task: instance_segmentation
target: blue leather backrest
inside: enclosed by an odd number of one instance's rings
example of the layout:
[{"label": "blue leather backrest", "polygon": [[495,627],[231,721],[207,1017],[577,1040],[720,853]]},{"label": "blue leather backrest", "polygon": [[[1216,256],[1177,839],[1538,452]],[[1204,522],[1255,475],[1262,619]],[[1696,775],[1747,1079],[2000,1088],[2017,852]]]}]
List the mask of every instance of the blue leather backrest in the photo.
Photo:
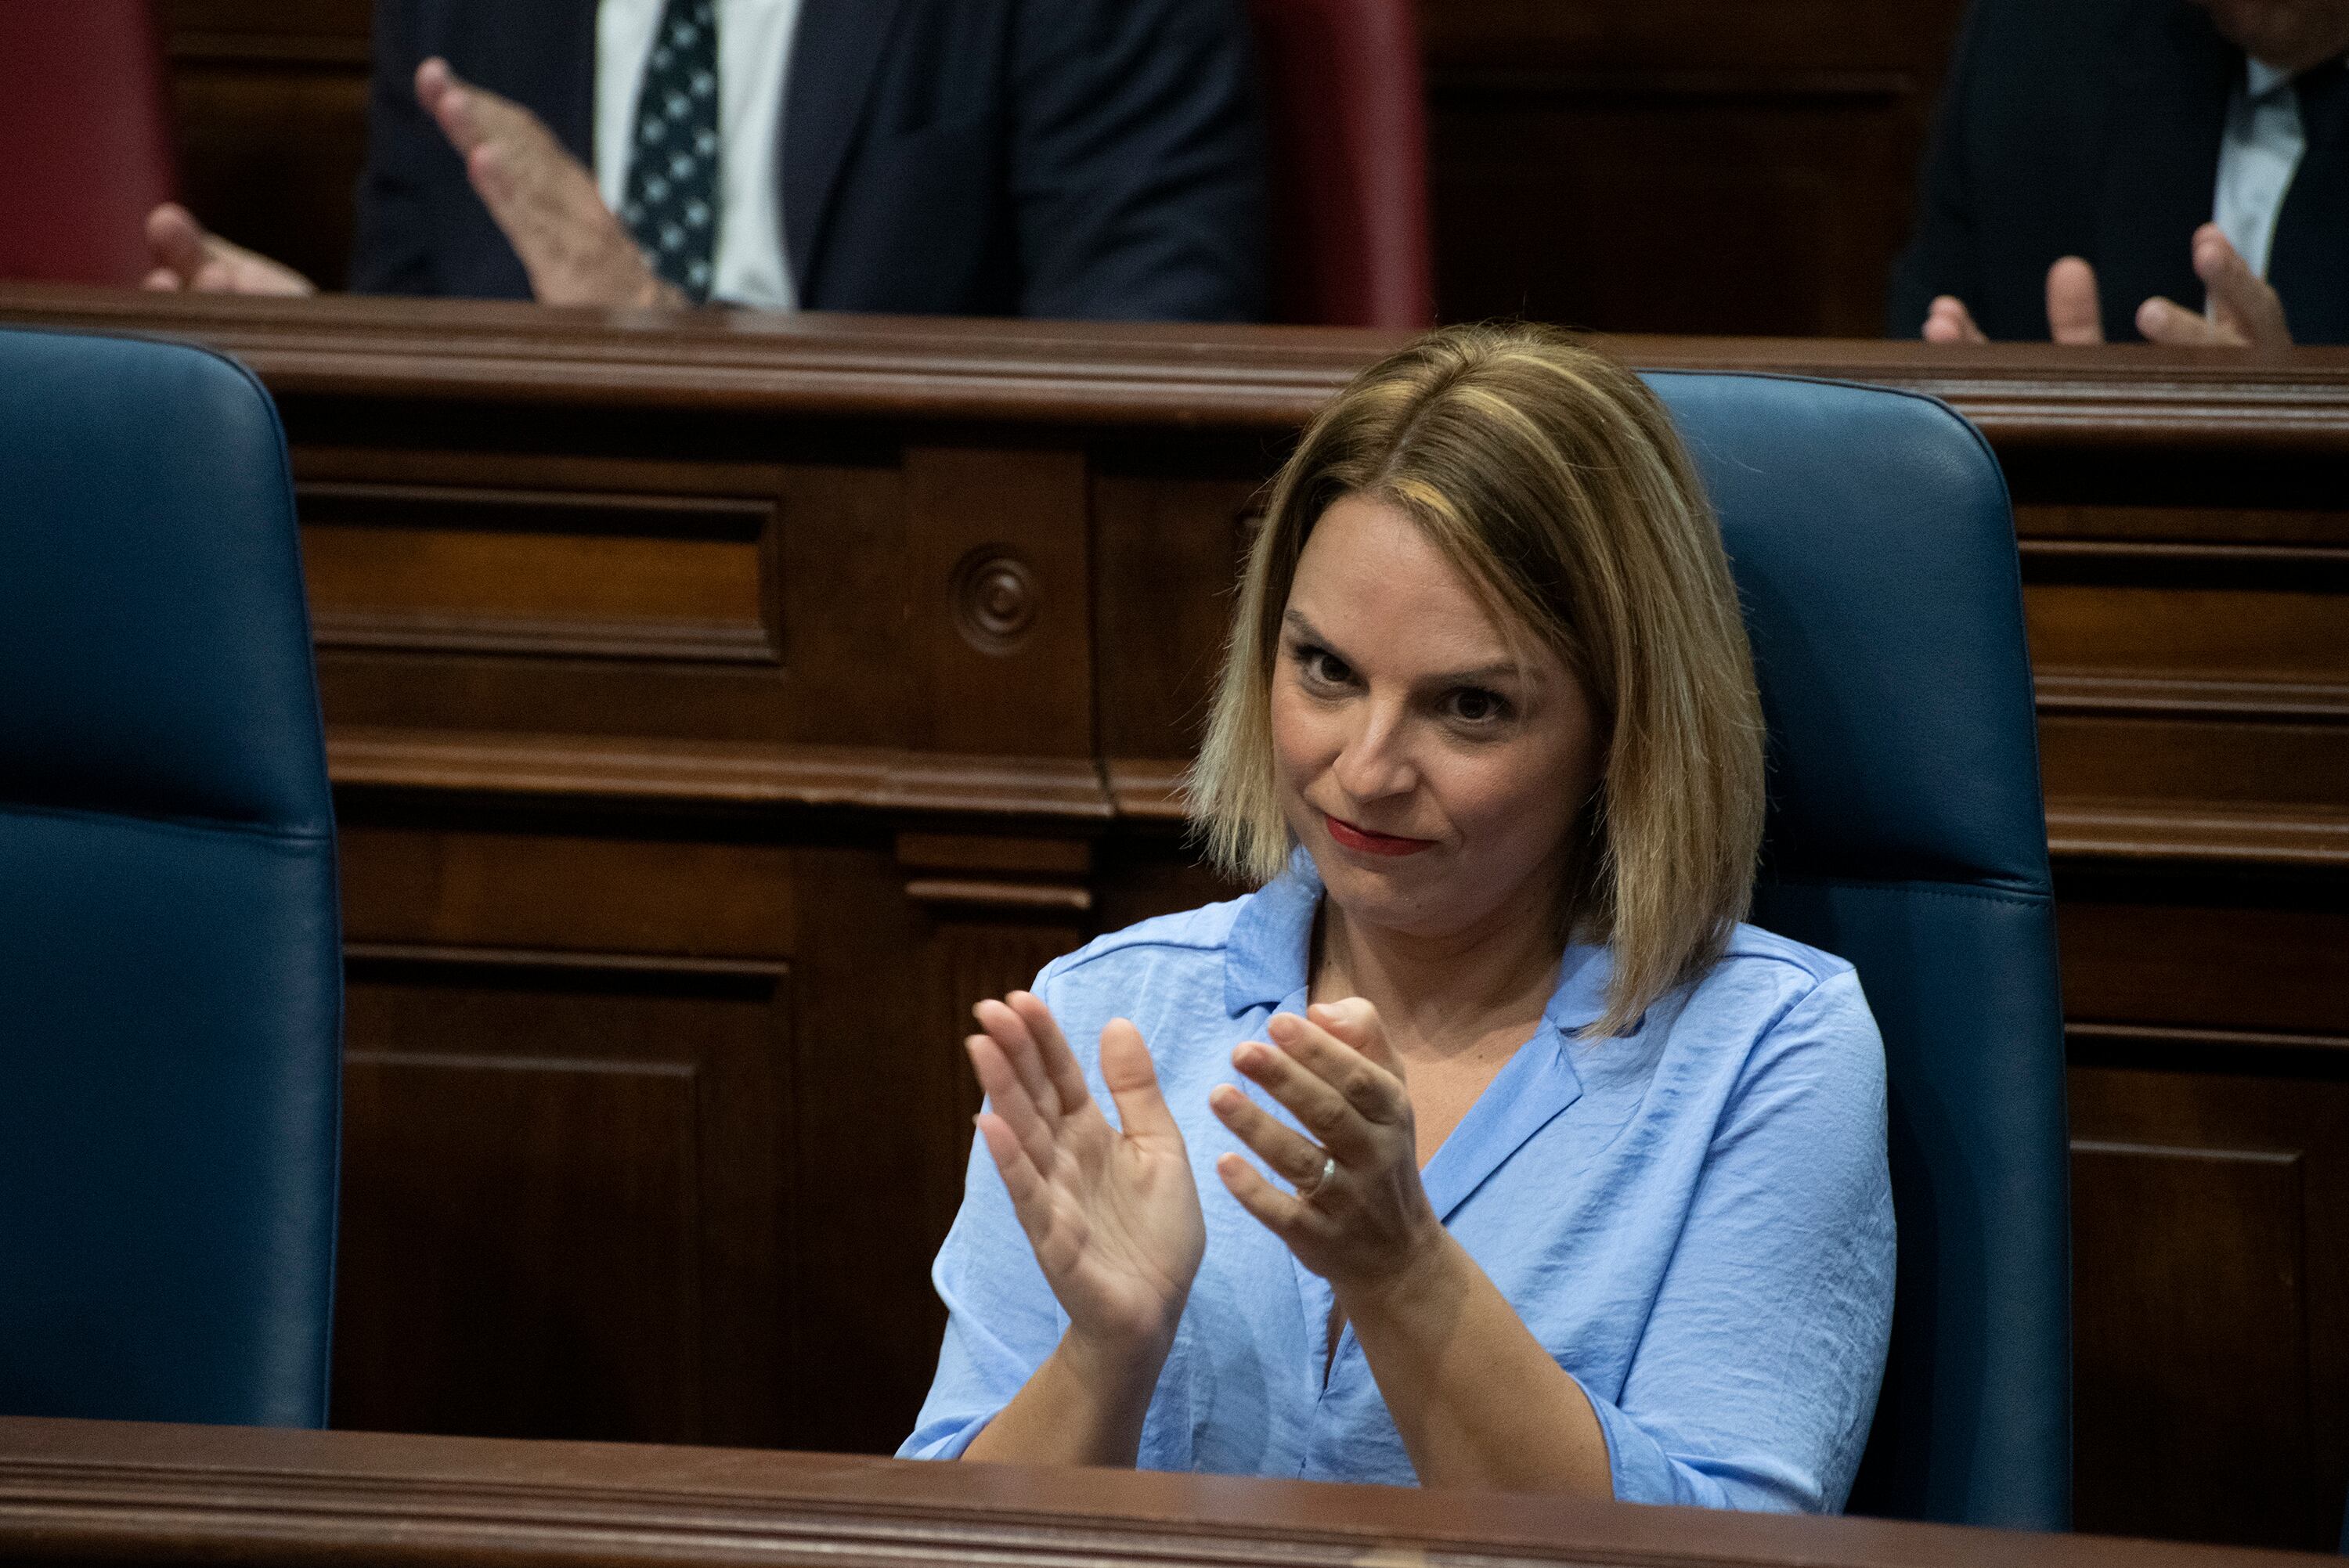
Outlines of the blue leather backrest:
[{"label": "blue leather backrest", "polygon": [[341,967],[331,808],[285,442],[271,400],[249,373],[192,347],[78,335],[0,332],[0,1413],[302,1426],[325,1422],[338,1147]]},{"label": "blue leather backrest", "polygon": [[2068,1190],[2063,1037],[2033,703],[2011,512],[2002,478],[1980,434],[1938,401],[1885,389],[1753,375],[1657,373],[1648,378],[1672,411],[1717,506],[1745,610],[1769,727],[1771,810],[1754,921],[1854,963],[1887,1043],[1899,1263],[1893,1351],[1853,1511],[2014,1528],[2065,1529],[2070,1511]]}]

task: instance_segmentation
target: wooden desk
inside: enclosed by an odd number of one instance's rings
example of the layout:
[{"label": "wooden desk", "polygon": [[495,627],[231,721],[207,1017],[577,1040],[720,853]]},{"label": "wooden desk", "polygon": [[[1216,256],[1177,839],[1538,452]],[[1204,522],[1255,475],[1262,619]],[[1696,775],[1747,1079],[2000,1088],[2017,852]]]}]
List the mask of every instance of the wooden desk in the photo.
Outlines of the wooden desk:
[{"label": "wooden desk", "polygon": [[0,1418],[0,1556],[12,1562],[380,1568],[584,1563],[606,1568],[827,1563],[852,1568],[1174,1568],[1211,1563],[1238,1568],[1526,1568],[1539,1564],[1670,1564],[1696,1568],[2288,1568],[2327,1559],[2251,1550],[1845,1520],[1760,1516],[1494,1494],[1100,1470],[931,1463],[800,1453]]},{"label": "wooden desk", "polygon": [[[18,286],[0,294],[0,319],[185,334],[239,353],[278,395],[294,443],[343,834],[351,992],[338,1423],[376,1429],[886,1449],[904,1432],[929,1374],[938,1324],[926,1264],[957,1201],[975,1096],[957,1047],[970,1000],[1016,985],[1089,934],[1216,893],[1186,858],[1170,791],[1203,706],[1252,497],[1305,416],[1390,339],[1348,333],[579,314],[464,303],[167,301]],[[1990,434],[2014,487],[2035,653],[2074,1068],[2080,1520],[2095,1529],[2329,1544],[2349,1468],[2349,351],[2279,361],[2038,347],[1942,353],[1878,343],[1628,339],[1638,364],[1785,369],[1913,386],[1948,397]]]}]

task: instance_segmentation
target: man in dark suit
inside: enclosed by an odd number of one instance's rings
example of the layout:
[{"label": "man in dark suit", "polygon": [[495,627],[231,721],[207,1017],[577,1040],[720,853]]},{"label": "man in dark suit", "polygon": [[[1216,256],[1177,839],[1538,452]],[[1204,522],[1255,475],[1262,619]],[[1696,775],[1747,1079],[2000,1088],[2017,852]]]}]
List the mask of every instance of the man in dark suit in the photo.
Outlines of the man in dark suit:
[{"label": "man in dark suit", "polygon": [[2349,342],[2349,99],[2342,57],[2349,49],[2349,0],[1977,0],[1956,57],[1923,177],[1915,236],[1896,267],[1889,302],[1890,329],[1942,342],[2042,337],[2090,343],[2138,335],[2171,345]]},{"label": "man in dark suit", "polygon": [[[1233,0],[378,0],[367,167],[361,182],[353,287],[361,292],[536,298],[549,303],[641,304],[710,297],[808,309],[1105,318],[1252,319],[1264,310],[1263,172],[1244,14]],[[158,286],[303,293],[307,282],[163,208],[149,222]]]}]

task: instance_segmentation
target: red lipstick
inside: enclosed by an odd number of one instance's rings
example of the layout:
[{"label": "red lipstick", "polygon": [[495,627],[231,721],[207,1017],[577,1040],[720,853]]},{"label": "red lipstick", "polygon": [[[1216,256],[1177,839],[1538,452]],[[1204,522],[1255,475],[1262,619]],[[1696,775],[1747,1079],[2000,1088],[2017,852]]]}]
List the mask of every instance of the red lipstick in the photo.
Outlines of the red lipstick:
[{"label": "red lipstick", "polygon": [[1409,856],[1433,846],[1434,841],[1384,834],[1365,830],[1325,813],[1325,825],[1332,839],[1343,848],[1368,854],[1392,857]]}]

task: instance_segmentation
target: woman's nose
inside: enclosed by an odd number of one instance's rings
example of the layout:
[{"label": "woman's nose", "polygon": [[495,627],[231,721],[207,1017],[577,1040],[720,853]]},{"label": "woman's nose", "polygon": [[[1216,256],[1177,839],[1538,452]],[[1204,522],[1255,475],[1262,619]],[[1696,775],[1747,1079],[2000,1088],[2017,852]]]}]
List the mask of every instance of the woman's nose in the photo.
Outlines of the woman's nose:
[{"label": "woman's nose", "polygon": [[1368,801],[1407,792],[1416,782],[1416,771],[1410,758],[1407,728],[1398,715],[1369,712],[1349,736],[1332,769],[1337,783],[1352,799]]}]

